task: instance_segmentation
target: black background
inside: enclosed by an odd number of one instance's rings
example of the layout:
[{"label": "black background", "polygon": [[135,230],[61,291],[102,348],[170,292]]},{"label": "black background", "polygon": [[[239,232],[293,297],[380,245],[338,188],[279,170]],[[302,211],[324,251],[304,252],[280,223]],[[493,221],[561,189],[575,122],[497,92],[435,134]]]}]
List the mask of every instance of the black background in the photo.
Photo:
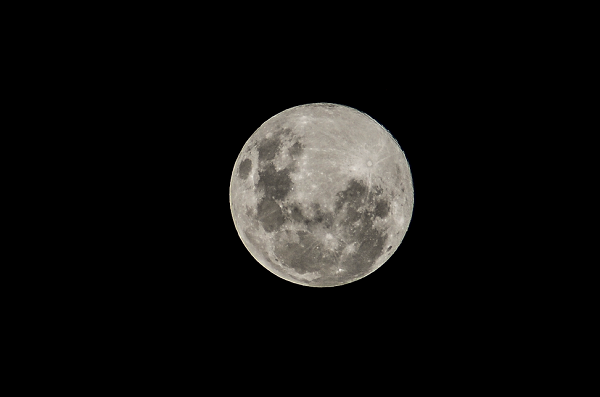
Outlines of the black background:
[{"label": "black background", "polygon": [[[390,368],[395,381],[405,366],[429,374],[429,367],[455,368],[469,346],[474,369],[488,370],[485,361],[512,362],[523,354],[512,340],[535,341],[539,335],[525,328],[547,299],[532,288],[542,282],[522,269],[533,257],[519,254],[511,229],[524,228],[506,206],[519,201],[520,191],[511,184],[515,149],[535,126],[518,120],[532,108],[534,92],[551,93],[553,86],[543,73],[545,61],[531,62],[539,48],[553,48],[562,35],[546,40],[546,31],[529,22],[544,19],[539,8],[529,15],[520,9],[501,11],[426,4],[422,12],[364,7],[338,10],[329,16],[316,5],[299,5],[274,17],[265,9],[264,21],[227,2],[225,10],[177,10],[168,14],[163,4],[83,13],[64,24],[49,18],[53,34],[36,34],[34,47],[24,46],[24,52],[35,54],[28,78],[34,87],[21,93],[40,105],[25,118],[43,122],[39,137],[23,135],[49,152],[51,168],[39,167],[44,183],[35,202],[51,220],[30,226],[38,233],[59,239],[40,247],[34,242],[26,250],[41,253],[40,269],[23,267],[46,288],[36,304],[48,317],[35,331],[55,328],[64,339],[84,341],[75,347],[86,357],[91,346],[109,357],[111,367],[122,362],[126,374],[140,362],[185,367],[195,376],[205,366],[200,385],[214,374],[227,375],[227,386],[273,351],[257,380],[262,388],[273,379],[298,380],[292,361],[302,362],[303,369],[335,370],[328,359],[343,358],[341,377],[319,377],[344,384],[362,378],[375,385]],[[309,288],[279,279],[261,266],[244,247],[234,226],[229,205],[229,183],[235,160],[247,139],[264,121],[287,108],[313,102],[330,102],[350,106],[368,114],[395,135],[410,164],[415,193],[412,219],[401,246],[379,270],[351,284],[329,288]],[[311,353],[309,366],[296,358]],[[521,306],[524,294],[532,298]]]},{"label": "black background", "polygon": [[[136,91],[123,119],[131,120],[130,126],[119,125],[115,134],[116,144],[124,144],[121,160],[126,162],[125,172],[118,170],[125,203],[116,203],[129,222],[121,222],[116,234],[132,233],[121,245],[131,258],[125,269],[127,280],[138,283],[148,296],[190,309],[197,304],[205,310],[262,313],[284,316],[307,315],[342,316],[348,312],[411,311],[418,307],[438,307],[450,297],[460,298],[466,282],[473,277],[471,265],[465,269],[465,252],[473,250],[460,237],[464,220],[454,203],[463,200],[460,184],[466,173],[463,160],[452,152],[473,119],[474,102],[465,103],[464,93],[442,81],[435,70],[422,69],[421,63],[401,68],[397,59],[380,60],[376,68],[346,68],[332,59],[328,66],[288,68],[284,64],[264,70],[262,64],[254,65],[255,60],[241,60],[204,69],[191,66],[171,69],[143,90],[149,90],[146,97]],[[310,288],[284,281],[263,268],[245,248],[235,229],[229,206],[229,182],[235,161],[245,142],[264,121],[289,107],[314,102],[329,102],[350,106],[368,114],[393,134],[407,157],[411,169],[415,193],[414,211],[408,231],[400,247],[382,267],[367,277],[347,285],[331,288]],[[322,62],[316,54],[306,59],[307,63]]]},{"label": "black background", "polygon": [[[488,250],[484,258],[479,255],[489,242],[481,225],[491,219],[486,204],[492,192],[481,186],[488,171],[480,165],[489,152],[491,136],[502,147],[503,93],[510,89],[510,74],[501,70],[478,38],[470,35],[469,40],[449,38],[439,32],[412,32],[406,36],[390,35],[383,45],[346,39],[329,41],[311,36],[295,40],[282,47],[262,39],[213,40],[210,36],[182,35],[147,37],[106,47],[105,53],[94,51],[78,71],[86,78],[74,90],[75,103],[82,92],[95,98],[77,105],[89,151],[80,151],[81,163],[92,163],[82,180],[90,185],[89,197],[98,236],[86,242],[99,264],[89,282],[107,286],[103,296],[113,297],[125,316],[166,316],[176,321],[195,321],[200,317],[218,321],[260,324],[335,321],[388,324],[405,318],[426,322],[428,317],[456,319],[461,313],[483,312],[498,302],[489,292],[496,290],[503,271],[493,265],[498,249]],[[261,266],[245,248],[235,229],[229,205],[229,182],[237,156],[248,138],[265,120],[290,107],[313,102],[330,102],[349,106],[368,114],[396,137],[410,165],[415,193],[412,219],[401,246],[381,268],[352,284],[330,288],[309,288],[280,279]]]}]

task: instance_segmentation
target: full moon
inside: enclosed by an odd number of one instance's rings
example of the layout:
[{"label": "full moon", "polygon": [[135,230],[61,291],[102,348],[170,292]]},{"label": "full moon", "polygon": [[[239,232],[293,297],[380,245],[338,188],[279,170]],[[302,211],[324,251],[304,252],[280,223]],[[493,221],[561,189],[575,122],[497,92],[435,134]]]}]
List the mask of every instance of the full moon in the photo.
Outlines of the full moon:
[{"label": "full moon", "polygon": [[230,205],[234,224],[243,243],[254,258],[269,271],[281,278],[297,284],[315,287],[328,287],[348,284],[369,275],[383,265],[398,248],[407,230],[413,211],[413,184],[408,162],[396,139],[382,126],[366,114],[347,106],[328,103],[316,103],[298,106],[282,111],[262,124],[247,141],[236,160],[230,182]]}]

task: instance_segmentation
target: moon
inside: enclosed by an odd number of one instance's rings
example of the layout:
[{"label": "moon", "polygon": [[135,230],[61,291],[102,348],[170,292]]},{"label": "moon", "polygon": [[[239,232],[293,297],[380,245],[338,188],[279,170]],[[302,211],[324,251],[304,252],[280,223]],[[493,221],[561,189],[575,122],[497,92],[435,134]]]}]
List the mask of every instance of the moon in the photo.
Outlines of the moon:
[{"label": "moon", "polygon": [[230,182],[230,205],[234,224],[243,243],[254,258],[265,268],[282,279],[301,285],[315,287],[329,287],[347,284],[367,276],[383,265],[397,249],[406,234],[412,214],[414,199],[413,183],[408,162],[396,139],[382,126],[366,114],[348,106],[329,103],[313,103],[293,107],[277,114],[265,122],[250,136],[236,160]]}]

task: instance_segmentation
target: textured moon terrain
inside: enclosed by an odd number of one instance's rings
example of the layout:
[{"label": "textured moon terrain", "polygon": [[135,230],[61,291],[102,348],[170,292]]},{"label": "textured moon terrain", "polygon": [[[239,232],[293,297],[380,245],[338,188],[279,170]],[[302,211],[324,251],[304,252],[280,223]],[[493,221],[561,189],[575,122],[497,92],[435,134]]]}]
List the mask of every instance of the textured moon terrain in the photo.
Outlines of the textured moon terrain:
[{"label": "textured moon terrain", "polygon": [[316,103],[293,107],[274,116],[261,125],[247,141],[236,160],[230,183],[230,205],[235,226],[242,241],[254,258],[267,269],[281,278],[300,285],[319,287],[339,286],[365,277],[385,263],[399,246],[407,230],[413,210],[413,184],[408,162],[398,143],[386,129],[366,114],[346,106],[327,103]]}]

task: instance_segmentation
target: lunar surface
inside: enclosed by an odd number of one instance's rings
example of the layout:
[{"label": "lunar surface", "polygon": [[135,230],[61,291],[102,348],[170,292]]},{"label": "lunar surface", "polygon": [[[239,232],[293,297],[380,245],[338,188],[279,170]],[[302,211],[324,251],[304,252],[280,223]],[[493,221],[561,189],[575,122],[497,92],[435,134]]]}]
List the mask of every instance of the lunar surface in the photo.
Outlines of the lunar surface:
[{"label": "lunar surface", "polygon": [[293,107],[274,116],[261,125],[247,141],[236,160],[230,183],[230,205],[235,226],[242,241],[254,258],[268,270],[281,278],[297,284],[316,287],[327,287],[347,284],[367,276],[386,262],[399,246],[408,228],[413,208],[413,185],[408,162],[398,143],[386,129],[366,114],[346,106],[327,103],[317,103]]}]

